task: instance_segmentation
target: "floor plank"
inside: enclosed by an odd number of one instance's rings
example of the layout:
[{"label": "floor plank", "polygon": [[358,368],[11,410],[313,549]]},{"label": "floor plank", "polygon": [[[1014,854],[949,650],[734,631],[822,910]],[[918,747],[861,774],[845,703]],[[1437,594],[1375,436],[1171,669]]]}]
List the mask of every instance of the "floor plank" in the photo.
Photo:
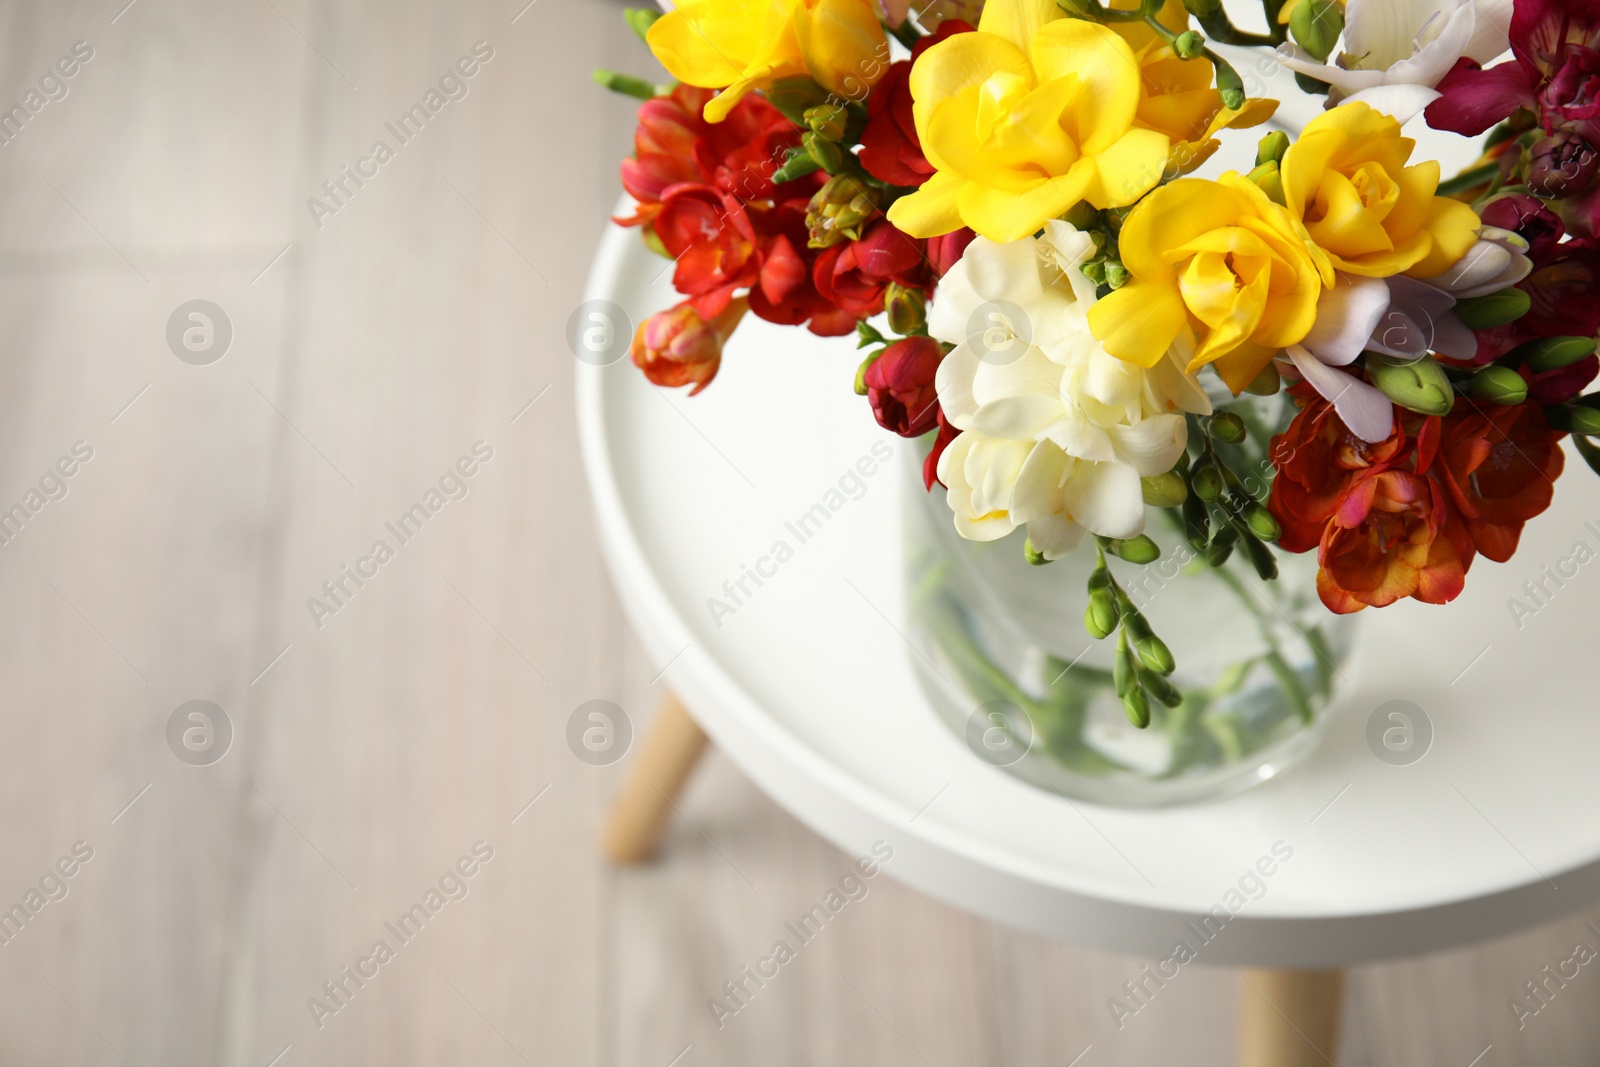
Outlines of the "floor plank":
[{"label": "floor plank", "polygon": [[[113,3],[0,4],[0,102],[15,99],[79,39],[95,56],[0,156],[0,507],[19,500],[79,440],[94,452],[0,555],[0,902],[17,901],[79,840],[95,852],[0,955],[0,1062],[114,1064],[518,1063],[634,1067],[727,1064],[1228,1064],[1240,994],[1232,971],[1188,968],[1121,1027],[1106,1004],[1148,962],[1049,942],[955,912],[880,875],[842,884],[854,859],[817,838],[714,751],[688,791],[659,863],[621,872],[602,864],[593,842],[627,762],[594,767],[568,749],[567,719],[586,700],[614,701],[642,733],[664,684],[629,633],[602,564],[575,445],[572,358],[561,342],[631,139],[631,106],[587,83],[593,66],[650,72],[650,59],[603,0],[430,2],[119,0]],[[1475,948],[1353,971],[1341,1064],[1588,1064],[1600,1040],[1600,983],[1586,966],[1520,1022],[1509,1004],[1583,943],[1600,950],[1598,911]],[[320,219],[307,206],[480,40],[494,54],[424,129]],[[235,733],[225,757],[187,766],[168,749],[166,722],[179,703],[199,697],[224,707]],[[202,367],[177,360],[165,335],[174,308],[199,297],[223,307],[234,335],[225,357]],[[387,529],[480,442],[492,457],[404,544]],[[802,940],[786,928],[840,886],[857,896]],[[433,888],[440,904],[404,942],[389,927]],[[360,587],[342,575],[381,539],[395,551]],[[743,976],[782,939],[795,955],[762,985]],[[360,983],[344,975],[383,940],[393,955]]]}]

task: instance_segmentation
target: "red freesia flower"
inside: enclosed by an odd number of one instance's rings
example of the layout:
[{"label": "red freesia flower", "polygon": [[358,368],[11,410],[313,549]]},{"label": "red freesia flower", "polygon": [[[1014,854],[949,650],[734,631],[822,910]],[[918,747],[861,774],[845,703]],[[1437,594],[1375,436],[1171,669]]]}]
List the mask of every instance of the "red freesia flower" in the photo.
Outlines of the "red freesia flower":
[{"label": "red freesia flower", "polygon": [[1328,609],[1344,615],[1370,606],[1383,607],[1408,596],[1433,604],[1447,603],[1461,593],[1473,553],[1471,541],[1449,503],[1443,488],[1436,481],[1407,471],[1392,469],[1356,480],[1325,529],[1320,548],[1317,590]]},{"label": "red freesia flower", "polygon": [[1427,107],[1425,114],[1431,127],[1477,136],[1523,107],[1536,111],[1547,134],[1562,128],[1573,131],[1593,145],[1600,145],[1600,0],[1516,0],[1508,33],[1515,58],[1485,69],[1472,59],[1462,58],[1436,87],[1444,95]]},{"label": "red freesia flower", "polygon": [[938,398],[934,383],[936,371],[946,352],[938,341],[926,336],[912,336],[893,343],[869,366],[864,376],[869,403],[880,425],[904,437],[918,437],[934,428],[938,420]]},{"label": "red freesia flower", "polygon": [[924,488],[931,491],[934,484],[938,483],[937,468],[942,454],[952,441],[961,433],[947,421],[940,407],[936,405],[935,409],[938,432],[933,445],[924,462],[923,471]]},{"label": "red freesia flower", "polygon": [[[681,184],[703,184],[747,202],[771,198],[778,194],[770,179],[790,148],[799,145],[801,132],[763,98],[747,95],[722,123],[707,123],[702,116],[704,104],[713,94],[708,90],[680,84],[671,94],[646,101],[639,108],[634,157],[623,161],[621,172],[624,189],[640,203],[635,215],[615,220],[624,225],[648,224],[659,212],[664,193]],[[792,195],[809,197],[815,188],[814,181],[794,181]]]},{"label": "red freesia flower", "polygon": [[927,49],[956,33],[973,31],[974,27],[959,19],[945,19],[934,34],[920,39],[913,50],[911,59],[891,64],[867,99],[867,122],[861,137],[860,163],[871,175],[893,186],[919,187],[935,170],[922,153],[913,118],[913,102],[909,86],[910,72],[915,61]]},{"label": "red freesia flower", "polygon": [[1491,560],[1504,563],[1515,552],[1524,523],[1548,508],[1554,494],[1554,482],[1565,466],[1560,440],[1563,435],[1550,427],[1538,402],[1508,406],[1486,405],[1447,417],[1438,469],[1478,551]]},{"label": "red freesia flower", "polygon": [[711,381],[719,369],[723,346],[747,310],[745,301],[732,301],[721,314],[709,320],[703,318],[690,300],[651,316],[638,327],[630,348],[630,355],[634,362],[655,385],[670,387],[693,385],[690,395],[697,393]]},{"label": "red freesia flower", "polygon": [[821,251],[814,262],[813,279],[816,289],[824,299],[857,318],[866,318],[884,311],[884,290],[891,281],[913,288],[931,288],[930,270],[920,241],[905,234],[885,219],[880,219],[864,232],[860,240],[841,242]]},{"label": "red freesia flower", "polygon": [[1408,598],[1443,604],[1459,594],[1476,553],[1503,562],[1514,552],[1524,523],[1549,507],[1554,480],[1562,471],[1561,435],[1550,428],[1539,405],[1532,402],[1485,411],[1465,399],[1446,417],[1423,417],[1397,409],[1394,429],[1387,440],[1369,445],[1350,433],[1327,400],[1296,390],[1304,405],[1286,432],[1273,439],[1271,456],[1277,471],[1267,506],[1284,530],[1278,545],[1291,553],[1319,549],[1318,593],[1329,610],[1343,614]]},{"label": "red freesia flower", "polygon": [[1284,531],[1278,543],[1286,551],[1300,553],[1319,545],[1327,523],[1357,477],[1390,467],[1409,447],[1397,417],[1394,432],[1384,441],[1369,444],[1350,432],[1322,396],[1296,386],[1293,393],[1307,404],[1284,433],[1273,439],[1269,455],[1278,472],[1274,481],[1269,507]]},{"label": "red freesia flower", "polygon": [[966,248],[977,236],[970,228],[963,227],[948,234],[927,239],[926,252],[929,263],[937,277],[941,278],[950,271],[960,259]]}]

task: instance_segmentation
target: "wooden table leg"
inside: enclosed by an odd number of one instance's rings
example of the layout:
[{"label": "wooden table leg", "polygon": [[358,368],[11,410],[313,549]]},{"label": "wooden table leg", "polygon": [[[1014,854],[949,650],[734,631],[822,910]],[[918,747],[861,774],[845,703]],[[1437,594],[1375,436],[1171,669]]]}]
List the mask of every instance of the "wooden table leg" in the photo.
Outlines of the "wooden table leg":
[{"label": "wooden table leg", "polygon": [[651,857],[678,796],[710,740],[674,695],[668,694],[614,803],[603,834],[603,850],[615,863],[633,864]]},{"label": "wooden table leg", "polygon": [[1336,1063],[1344,973],[1339,970],[1295,970],[1249,969],[1244,971],[1241,992],[1240,1066],[1245,1067],[1333,1067]]}]

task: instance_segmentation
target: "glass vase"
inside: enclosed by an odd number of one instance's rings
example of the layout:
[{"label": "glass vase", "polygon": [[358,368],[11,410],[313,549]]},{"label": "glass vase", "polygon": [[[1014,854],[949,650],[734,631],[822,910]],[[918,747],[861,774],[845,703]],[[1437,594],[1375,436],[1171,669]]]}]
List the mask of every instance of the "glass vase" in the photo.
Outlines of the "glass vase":
[{"label": "glass vase", "polygon": [[[980,759],[1066,796],[1109,805],[1152,806],[1200,801],[1228,795],[1282,773],[1312,752],[1330,726],[1334,692],[1343,689],[1356,616],[1335,616],[1322,605],[1315,591],[1316,552],[1294,555],[1274,551],[1280,576],[1264,581],[1241,550],[1215,569],[1190,547],[1172,511],[1150,508],[1146,532],[1164,549],[1161,559],[1141,567],[1107,555],[1113,575],[1169,646],[1177,663],[1170,680],[1183,697],[1173,708],[1151,700],[1151,722],[1143,729],[1131,724],[1116,693],[1112,673],[1116,639],[1094,640],[1084,630],[1087,579],[1098,561],[1093,537],[1053,564],[1034,566],[1024,559],[1024,530],[994,542],[967,541],[956,532],[942,486],[925,492],[920,475],[924,447],[909,449],[906,515],[908,634],[917,651],[911,660],[934,707]],[[1229,407],[1249,415],[1259,446],[1229,459],[1251,490],[1263,489],[1271,470],[1263,444],[1288,418],[1281,401],[1254,401]]]}]

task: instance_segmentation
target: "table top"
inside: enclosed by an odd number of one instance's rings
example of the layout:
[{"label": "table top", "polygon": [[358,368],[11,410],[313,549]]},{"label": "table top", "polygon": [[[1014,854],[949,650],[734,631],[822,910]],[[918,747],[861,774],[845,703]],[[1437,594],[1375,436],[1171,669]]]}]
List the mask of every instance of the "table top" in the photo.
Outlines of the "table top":
[{"label": "table top", "polygon": [[[895,850],[887,872],[935,897],[1018,928],[1106,948],[1166,958],[1182,940],[1206,963],[1325,967],[1444,949],[1549,919],[1600,899],[1599,718],[1586,677],[1600,612],[1600,483],[1573,453],[1551,510],[1528,525],[1519,554],[1506,565],[1478,559],[1462,598],[1446,609],[1409,602],[1368,613],[1334,727],[1319,751],[1294,771],[1230,799],[1176,808],[1125,810],[1066,800],[977,760],[938,717],[915,682],[902,630],[900,463],[885,464],[803,545],[784,526],[819,501],[859,459],[906,445],[880,429],[850,385],[859,356],[849,338],[826,339],[748,318],[728,346],[718,379],[699,397],[654,388],[628,360],[579,369],[578,400],[582,444],[607,559],[630,618],[664,675],[720,747],[760,786],[815,831],[855,855],[882,839]],[[635,232],[611,228],[599,247],[587,297],[619,304],[634,321],[674,301],[668,263],[645,250]],[[1431,723],[1432,745],[1422,759],[1402,767],[1381,761],[1367,743],[1369,716],[1391,700],[1411,701]],[[708,606],[780,539],[796,549],[731,615]],[[1228,919],[1202,927],[1196,917],[1220,905]],[[1533,600],[1523,583],[1543,583]]]}]

